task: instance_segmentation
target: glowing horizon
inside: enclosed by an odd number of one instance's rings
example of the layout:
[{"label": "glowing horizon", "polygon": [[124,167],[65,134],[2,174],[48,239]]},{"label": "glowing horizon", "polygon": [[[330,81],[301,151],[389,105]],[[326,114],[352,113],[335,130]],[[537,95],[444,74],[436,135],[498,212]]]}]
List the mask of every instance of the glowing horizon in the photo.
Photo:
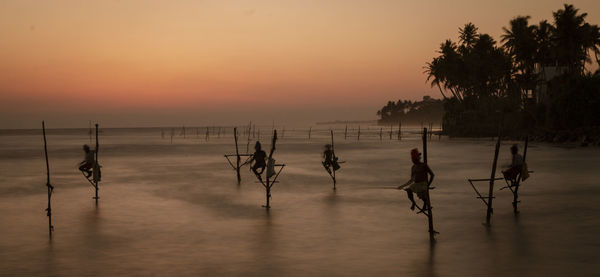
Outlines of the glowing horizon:
[{"label": "glowing horizon", "polygon": [[[441,94],[426,83],[422,68],[434,55],[440,43],[447,38],[456,39],[458,28],[471,21],[483,32],[491,34],[498,42],[503,27],[516,15],[532,15],[532,25],[543,19],[552,20],[552,11],[562,8],[562,1],[515,1],[471,3],[467,1],[415,3],[396,1],[270,1],[68,1],[5,1],[0,4],[0,106],[0,128],[32,128],[44,119],[64,127],[85,126],[90,119],[108,122],[110,126],[149,126],[169,123],[175,125],[228,124],[253,120],[270,122],[271,117],[281,122],[308,123],[319,121],[375,119],[375,112],[389,100],[422,98],[425,94],[438,98]],[[600,3],[593,1],[572,1],[575,7],[588,14],[587,21],[597,25],[600,20]]]}]

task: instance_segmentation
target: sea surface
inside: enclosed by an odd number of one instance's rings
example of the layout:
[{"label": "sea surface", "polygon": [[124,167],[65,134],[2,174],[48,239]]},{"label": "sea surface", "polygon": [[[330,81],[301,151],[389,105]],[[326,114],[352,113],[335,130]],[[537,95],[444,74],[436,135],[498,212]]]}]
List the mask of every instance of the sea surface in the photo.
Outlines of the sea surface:
[{"label": "sea surface", "polygon": [[[208,140],[205,128],[187,128],[185,139],[180,129],[164,128],[128,129],[99,129],[99,160],[103,170],[98,202],[93,199],[94,189],[76,168],[83,157],[82,144],[96,145],[86,129],[47,129],[50,182],[55,188],[51,199],[54,234],[48,234],[46,171],[41,130],[0,130],[0,276],[597,276],[600,268],[600,149],[530,143],[526,158],[532,175],[520,188],[519,216],[512,214],[512,193],[503,188],[503,181],[495,182],[491,227],[484,226],[486,207],[477,197],[466,178],[490,178],[495,142],[493,138],[455,139],[433,136],[428,144],[428,164],[435,173],[434,188],[431,193],[436,242],[430,243],[426,216],[410,211],[405,191],[393,189],[410,178],[410,149],[422,146],[419,128],[406,128],[398,141],[395,130],[390,140],[389,131],[373,126],[362,126],[359,139],[357,126],[350,126],[345,139],[344,127],[334,126],[335,153],[345,162],[337,173],[337,191],[332,190],[332,180],[321,165],[322,146],[331,140],[328,126],[313,127],[308,140],[308,128],[280,129],[274,159],[286,165],[272,190],[271,209],[265,210],[265,190],[246,166],[241,169],[242,181],[238,186],[235,173],[223,155],[236,153],[231,128],[210,128]],[[251,151],[257,137],[240,132],[239,152]],[[500,148],[499,169],[510,162],[509,146],[519,141],[505,141]],[[270,149],[270,126],[263,126],[260,140],[266,150]],[[487,194],[489,183],[477,183],[480,192]]]}]

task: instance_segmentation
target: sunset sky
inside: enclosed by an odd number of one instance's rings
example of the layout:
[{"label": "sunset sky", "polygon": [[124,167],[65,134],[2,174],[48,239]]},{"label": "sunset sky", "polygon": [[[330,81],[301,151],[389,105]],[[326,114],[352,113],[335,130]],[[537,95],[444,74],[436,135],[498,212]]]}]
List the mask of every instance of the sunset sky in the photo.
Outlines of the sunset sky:
[{"label": "sunset sky", "polygon": [[[390,99],[421,99],[424,95],[441,96],[426,83],[422,68],[434,56],[440,43],[447,38],[456,40],[458,28],[470,21],[497,40],[510,19],[518,15],[532,15],[532,25],[543,19],[551,21],[552,11],[562,8],[563,1],[546,0],[540,1],[385,1],[381,0],[359,1],[344,0],[202,1],[173,0],[169,1],[58,1],[0,0],[0,128],[36,128],[44,118],[53,127],[86,127],[90,119],[109,127],[226,124],[243,124],[250,120],[266,124],[311,124],[317,121],[376,119],[375,112]],[[587,22],[600,25],[600,0],[569,1],[588,15]]]}]

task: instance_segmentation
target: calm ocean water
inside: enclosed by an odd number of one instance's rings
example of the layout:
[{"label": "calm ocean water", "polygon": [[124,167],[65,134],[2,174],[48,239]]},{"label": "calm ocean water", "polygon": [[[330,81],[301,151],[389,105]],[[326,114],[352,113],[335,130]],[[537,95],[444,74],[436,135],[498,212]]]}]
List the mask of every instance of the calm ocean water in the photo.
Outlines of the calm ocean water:
[{"label": "calm ocean water", "polygon": [[[422,146],[416,129],[405,130],[403,140],[390,140],[386,129],[380,142],[378,127],[363,127],[359,142],[354,128],[349,129],[349,136],[345,141],[342,128],[335,129],[336,153],[345,162],[338,174],[338,190],[333,192],[331,180],[320,164],[321,147],[329,141],[329,131],[323,127],[312,131],[312,139],[308,140],[307,128],[282,130],[274,158],[286,166],[272,192],[271,211],[264,210],[265,191],[245,166],[242,170],[242,184],[237,186],[235,175],[222,154],[235,152],[231,129],[224,130],[219,139],[213,133],[207,142],[204,129],[187,128],[185,140],[177,128],[172,144],[170,140],[171,128],[165,128],[165,139],[161,138],[161,129],[100,129],[100,156],[103,172],[98,205],[92,199],[93,189],[77,170],[77,164],[83,159],[82,144],[91,142],[86,129],[48,130],[51,182],[56,187],[52,198],[54,234],[49,240],[46,213],[45,168],[41,130],[0,130],[0,276],[308,276],[563,276],[567,274],[596,275],[600,269],[595,257],[600,250],[600,149],[568,147],[531,143],[527,156],[529,168],[535,172],[521,187],[520,215],[516,218],[511,211],[512,194],[496,186],[492,228],[484,228],[485,206],[475,196],[466,178],[489,178],[495,142],[490,139],[479,140],[435,138],[428,144],[429,164],[435,173],[435,190],[431,191],[435,229],[440,232],[434,245],[429,242],[426,217],[411,211],[405,192],[390,188],[405,182],[409,177],[411,148]],[[509,141],[501,147],[500,165],[509,163]],[[245,153],[248,140],[244,134],[240,139],[240,150]],[[266,149],[271,144],[264,130],[261,139]],[[487,192],[487,184],[481,183],[481,190]]]}]

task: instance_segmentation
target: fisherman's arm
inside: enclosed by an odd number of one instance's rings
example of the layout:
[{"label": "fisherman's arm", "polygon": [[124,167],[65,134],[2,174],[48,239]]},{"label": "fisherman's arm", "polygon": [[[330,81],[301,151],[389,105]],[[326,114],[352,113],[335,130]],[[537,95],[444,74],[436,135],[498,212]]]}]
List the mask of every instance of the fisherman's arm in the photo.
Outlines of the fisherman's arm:
[{"label": "fisherman's arm", "polygon": [[428,166],[427,169],[427,170],[430,176],[428,183],[428,186],[431,185],[434,179],[435,174],[433,172]]}]

